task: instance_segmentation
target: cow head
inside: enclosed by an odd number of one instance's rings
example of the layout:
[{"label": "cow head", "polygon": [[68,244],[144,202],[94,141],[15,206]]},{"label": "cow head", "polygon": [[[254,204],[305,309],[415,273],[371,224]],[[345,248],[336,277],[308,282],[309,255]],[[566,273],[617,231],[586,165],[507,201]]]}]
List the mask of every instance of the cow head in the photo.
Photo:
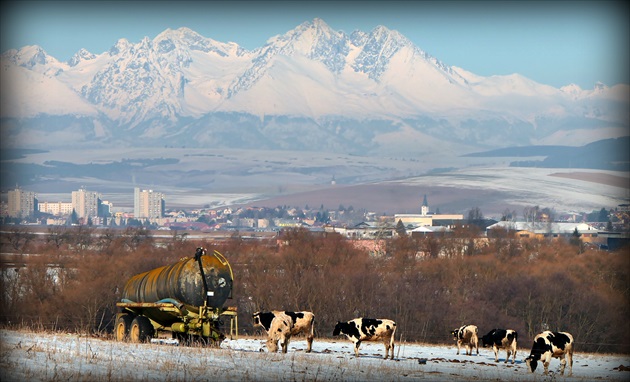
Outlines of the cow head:
[{"label": "cow head", "polygon": [[260,313],[262,313],[258,311],[258,312],[253,313],[252,317],[253,319],[253,325],[254,327],[262,325],[260,319]]},{"label": "cow head", "polygon": [[537,360],[531,355],[525,359],[526,364],[531,373],[535,372],[535,371],[537,367]]},{"label": "cow head", "polygon": [[335,327],[333,332],[333,336],[337,336],[341,334],[342,334],[342,322],[338,321]]},{"label": "cow head", "polygon": [[488,347],[493,345],[493,338],[491,335],[491,333],[488,334],[480,338],[481,343],[482,347]]},{"label": "cow head", "polygon": [[273,353],[277,352],[278,348],[278,346],[277,339],[268,338],[266,342],[266,344],[268,351]]},{"label": "cow head", "polygon": [[460,328],[456,329],[452,331],[451,330],[451,335],[452,335],[454,340],[457,340],[459,336],[459,333],[460,329],[458,329]]}]

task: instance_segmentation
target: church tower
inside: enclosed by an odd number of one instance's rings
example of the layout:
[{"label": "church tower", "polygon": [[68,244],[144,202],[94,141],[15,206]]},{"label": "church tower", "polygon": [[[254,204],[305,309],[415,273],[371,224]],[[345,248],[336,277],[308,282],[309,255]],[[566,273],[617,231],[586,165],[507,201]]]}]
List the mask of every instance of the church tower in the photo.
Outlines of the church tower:
[{"label": "church tower", "polygon": [[428,214],[429,210],[426,194],[424,196],[423,202],[421,208],[421,215],[425,216]]}]

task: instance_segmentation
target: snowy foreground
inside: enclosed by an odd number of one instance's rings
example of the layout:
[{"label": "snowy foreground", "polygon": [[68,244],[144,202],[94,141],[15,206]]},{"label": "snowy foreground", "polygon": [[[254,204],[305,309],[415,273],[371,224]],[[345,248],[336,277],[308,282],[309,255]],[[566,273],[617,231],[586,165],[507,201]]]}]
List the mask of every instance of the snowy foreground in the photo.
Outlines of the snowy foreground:
[{"label": "snowy foreground", "polygon": [[405,381],[409,380],[440,381],[557,381],[630,380],[630,355],[600,355],[575,353],[572,377],[558,375],[559,359],[552,360],[549,377],[542,374],[542,366],[533,374],[529,373],[523,360],[530,352],[525,348],[519,349],[516,364],[503,364],[505,353],[500,354],[499,363],[495,363],[491,349],[480,349],[480,356],[456,355],[455,345],[434,346],[404,343],[396,348],[395,360],[382,360],[384,349],[381,343],[363,343],[359,359],[354,356],[350,342],[343,339],[315,339],[312,353],[304,353],[306,341],[299,336],[292,341],[287,354],[269,354],[262,338],[247,338],[223,341],[221,348],[183,347],[169,342],[145,344],[118,343],[111,340],[84,337],[74,334],[55,334],[0,330],[1,345],[0,378],[2,382],[27,381]]}]

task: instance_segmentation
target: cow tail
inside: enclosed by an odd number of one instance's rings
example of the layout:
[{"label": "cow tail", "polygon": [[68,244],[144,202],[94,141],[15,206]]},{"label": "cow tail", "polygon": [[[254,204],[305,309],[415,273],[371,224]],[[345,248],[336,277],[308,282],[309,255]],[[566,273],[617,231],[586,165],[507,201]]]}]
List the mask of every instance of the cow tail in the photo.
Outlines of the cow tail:
[{"label": "cow tail", "polygon": [[[394,324],[391,337],[390,340],[390,345],[392,348],[393,349],[395,339],[395,335],[397,327],[397,326],[394,322]],[[393,353],[393,350],[392,351]]]}]

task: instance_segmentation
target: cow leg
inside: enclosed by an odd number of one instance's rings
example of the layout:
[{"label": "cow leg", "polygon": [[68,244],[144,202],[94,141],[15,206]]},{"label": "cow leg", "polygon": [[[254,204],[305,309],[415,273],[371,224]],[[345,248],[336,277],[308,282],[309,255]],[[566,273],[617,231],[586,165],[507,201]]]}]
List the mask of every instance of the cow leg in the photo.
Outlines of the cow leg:
[{"label": "cow leg", "polygon": [[312,335],[308,335],[307,338],[307,346],[306,353],[310,353],[312,349],[313,337]]},{"label": "cow leg", "polygon": [[386,339],[383,341],[385,348],[385,359],[388,359],[389,353],[391,349],[391,358],[393,361],[394,357],[394,342],[391,340]]},{"label": "cow leg", "polygon": [[511,351],[509,347],[507,347],[506,350],[506,358],[504,362],[505,363],[507,363],[510,357]]},{"label": "cow leg", "polygon": [[283,353],[287,353],[288,349],[288,346],[290,341],[290,337],[287,336],[283,338],[281,344]]},{"label": "cow leg", "polygon": [[515,361],[517,350],[515,345],[514,348],[512,350],[512,364],[516,363],[515,362]]},{"label": "cow leg", "polygon": [[457,353],[455,354],[459,355],[460,353],[460,342],[458,339],[457,344]]},{"label": "cow leg", "polygon": [[568,360],[569,367],[569,371],[568,376],[572,376],[572,366],[573,362],[572,357],[573,349],[571,348],[566,354],[566,356]]},{"label": "cow leg", "polygon": [[547,375],[548,375],[548,370],[550,362],[549,360],[545,359],[543,362],[544,370],[544,374]]},{"label": "cow leg", "polygon": [[496,362],[500,361],[498,359],[498,354],[499,350],[496,345],[493,345],[493,351],[495,355],[495,362]]},{"label": "cow leg", "polygon": [[561,364],[560,369],[560,374],[563,375],[564,375],[564,373],[567,361],[566,360],[564,354],[561,358],[560,363]]},{"label": "cow leg", "polygon": [[358,358],[359,356],[359,348],[361,341],[359,340],[358,339],[355,343],[355,354]]}]

